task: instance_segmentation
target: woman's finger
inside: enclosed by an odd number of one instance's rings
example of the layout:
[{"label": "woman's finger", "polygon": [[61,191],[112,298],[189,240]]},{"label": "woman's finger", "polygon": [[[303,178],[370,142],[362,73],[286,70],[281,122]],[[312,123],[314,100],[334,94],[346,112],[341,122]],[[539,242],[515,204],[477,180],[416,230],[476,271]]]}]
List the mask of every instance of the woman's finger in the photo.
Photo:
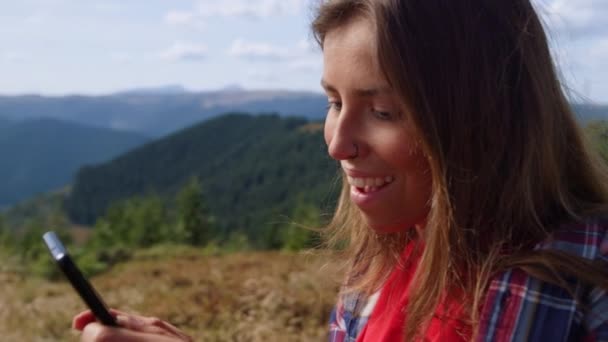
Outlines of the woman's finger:
[{"label": "woman's finger", "polygon": [[129,314],[123,311],[116,309],[110,308],[109,311],[111,315],[115,317],[119,315],[129,315]]},{"label": "woman's finger", "polygon": [[75,316],[74,317],[72,321],[72,328],[79,330],[81,330],[88,324],[96,321],[96,319],[92,312],[89,310],[87,310],[80,313]]},{"label": "woman's finger", "polygon": [[183,333],[183,332],[173,325],[167,322],[157,318],[153,317],[147,317],[145,318],[147,322],[147,323],[152,324],[150,325],[156,326],[171,332],[173,334],[181,338],[187,338],[187,340],[190,340],[190,337]]},{"label": "woman's finger", "polygon": [[177,337],[181,340],[186,341],[191,341],[191,338],[176,327],[165,321],[152,317],[144,317],[135,315],[121,314],[116,317],[118,324],[122,327],[136,331],[158,334]]},{"label": "woman's finger", "polygon": [[[118,325],[123,328],[117,330],[128,330],[152,335],[174,337],[182,341],[192,341],[192,338],[187,335],[171,324],[155,317],[147,317],[126,313],[122,311],[114,309],[110,309],[110,314],[115,317]],[[94,315],[89,309],[78,314],[72,320],[72,328],[83,331],[83,340],[88,341],[96,341],[96,339],[92,339],[88,336],[96,336],[100,333],[103,338],[107,334],[116,334],[115,329],[109,327],[105,327],[98,323]],[[84,329],[90,329],[85,336]]]},{"label": "woman's finger", "polygon": [[136,331],[146,331],[147,328],[153,328],[163,330],[159,327],[157,327],[147,322],[145,318],[140,316],[135,315],[123,314],[119,314],[116,318],[118,325],[125,328]]},{"label": "woman's finger", "polygon": [[[86,310],[73,317],[72,323],[72,328],[79,330],[81,330],[89,323],[97,321],[96,317],[94,315],[91,310]],[[120,314],[125,314],[122,312],[114,309],[110,309],[110,314],[115,317]]]},{"label": "woman's finger", "polygon": [[[80,340],[83,342],[112,342],[116,341],[125,342],[145,342],[143,341],[152,342],[172,342],[181,341],[181,339],[163,334],[164,333],[151,333],[135,331],[127,329],[116,328],[105,326],[99,323],[94,322],[89,324],[84,328]],[[154,327],[155,328],[161,330],[160,328]]]}]

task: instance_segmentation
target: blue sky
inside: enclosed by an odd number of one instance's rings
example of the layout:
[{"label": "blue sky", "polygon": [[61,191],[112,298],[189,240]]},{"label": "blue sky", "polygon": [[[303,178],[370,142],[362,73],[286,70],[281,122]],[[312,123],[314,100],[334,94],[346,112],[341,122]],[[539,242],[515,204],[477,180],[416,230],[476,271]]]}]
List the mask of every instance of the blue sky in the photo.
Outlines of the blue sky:
[{"label": "blue sky", "polygon": [[[247,89],[283,89],[320,91],[319,81],[322,70],[322,59],[310,36],[308,27],[313,0],[41,0],[4,1],[0,15],[0,94],[42,93],[47,95],[80,94],[104,94],[127,89],[178,84],[194,91],[218,89],[237,84]],[[534,0],[550,30],[553,50],[566,83],[576,97],[583,97],[599,103],[608,103],[608,0]]]}]

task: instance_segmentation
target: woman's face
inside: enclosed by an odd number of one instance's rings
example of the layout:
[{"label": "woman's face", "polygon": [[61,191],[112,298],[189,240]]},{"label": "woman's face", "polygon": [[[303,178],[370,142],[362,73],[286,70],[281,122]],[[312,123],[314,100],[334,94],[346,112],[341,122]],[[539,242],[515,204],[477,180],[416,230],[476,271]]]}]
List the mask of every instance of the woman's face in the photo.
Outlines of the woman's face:
[{"label": "woman's face", "polygon": [[322,85],[327,93],[329,105],[324,133],[330,156],[339,161],[346,175],[351,189],[350,198],[360,210],[369,226],[377,232],[387,233],[400,231],[422,223],[428,212],[432,181],[428,163],[417,142],[417,136],[406,111],[382,74],[375,56],[375,40],[371,24],[365,20],[355,20],[345,26],[332,30],[326,35],[323,46],[324,66]]}]

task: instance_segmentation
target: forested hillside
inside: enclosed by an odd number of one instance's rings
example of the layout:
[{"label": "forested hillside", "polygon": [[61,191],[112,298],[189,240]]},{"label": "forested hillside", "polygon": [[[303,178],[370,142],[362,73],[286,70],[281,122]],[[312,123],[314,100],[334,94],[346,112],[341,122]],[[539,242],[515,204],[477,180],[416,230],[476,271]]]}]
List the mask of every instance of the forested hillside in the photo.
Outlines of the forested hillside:
[{"label": "forested hillside", "polygon": [[200,181],[204,198],[219,230],[215,235],[226,236],[235,231],[243,232],[257,247],[277,247],[273,241],[279,238],[277,230],[288,225],[295,211],[304,206],[313,205],[322,212],[329,212],[339,187],[335,182],[336,164],[327,157],[319,123],[315,124],[299,118],[282,118],[277,115],[254,116],[242,114],[229,114],[205,122],[146,145],[105,164],[81,169],[74,181],[72,190],[65,206],[70,218],[75,222],[89,225],[106,212],[111,203],[133,197],[154,193],[167,201],[194,176]]},{"label": "forested hillside", "polygon": [[2,183],[0,190],[0,208],[40,193],[47,192],[67,185],[80,167],[84,164],[92,164],[105,161],[145,142],[147,138],[139,134],[85,126],[79,124],[51,119],[37,119],[17,122],[12,122],[0,120],[0,177]]}]

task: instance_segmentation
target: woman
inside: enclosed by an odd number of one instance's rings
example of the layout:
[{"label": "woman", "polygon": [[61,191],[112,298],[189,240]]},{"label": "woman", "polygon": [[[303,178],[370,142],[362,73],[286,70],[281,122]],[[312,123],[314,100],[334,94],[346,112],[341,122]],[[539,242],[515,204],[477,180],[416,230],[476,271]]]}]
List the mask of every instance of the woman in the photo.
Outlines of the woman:
[{"label": "woman", "polygon": [[[323,50],[324,68],[322,83],[330,101],[324,132],[330,156],[340,162],[344,178],[343,191],[328,232],[329,246],[342,246],[347,275],[330,323],[330,341],[467,341],[525,341],[608,340],[608,236],[603,217],[608,211],[607,183],[585,145],[556,75],[541,23],[528,0],[423,0],[332,0],[322,4],[312,28]],[[124,314],[119,320],[126,329],[108,329],[93,323],[89,312],[75,317],[75,328],[84,329],[83,340],[122,338],[129,334],[133,340],[183,340],[187,337],[163,321]]]},{"label": "woman", "polygon": [[323,49],[325,68],[322,82],[330,100],[325,133],[330,155],[340,161],[347,179],[331,226],[330,242],[350,241],[345,253],[349,274],[331,321],[331,341],[458,341],[462,340],[521,341],[608,340],[608,234],[602,218],[607,212],[606,180],[592,161],[556,76],[542,25],[528,0],[470,0],[462,1],[426,0],[334,1],[324,4],[312,26]]}]

